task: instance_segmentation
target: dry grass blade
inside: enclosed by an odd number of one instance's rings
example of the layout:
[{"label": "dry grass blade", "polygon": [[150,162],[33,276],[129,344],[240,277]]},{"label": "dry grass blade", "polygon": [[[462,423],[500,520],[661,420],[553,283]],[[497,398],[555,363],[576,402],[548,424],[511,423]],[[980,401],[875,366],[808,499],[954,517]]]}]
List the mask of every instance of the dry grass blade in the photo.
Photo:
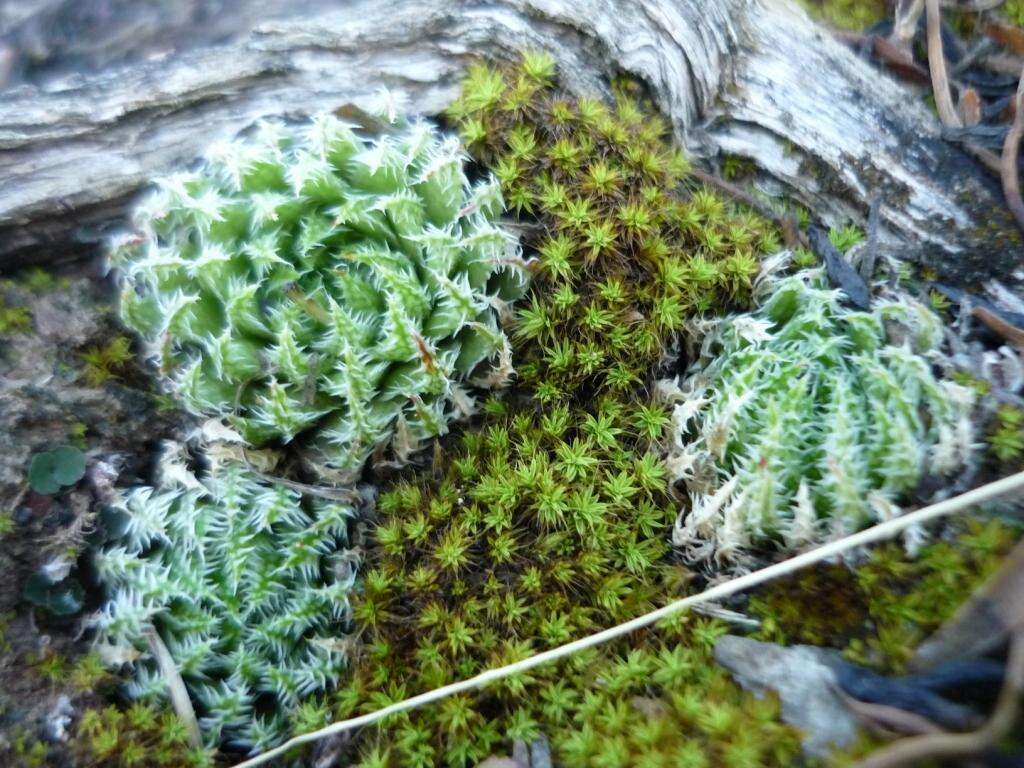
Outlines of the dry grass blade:
[{"label": "dry grass blade", "polygon": [[1020,142],[1024,132],[1024,72],[1022,72],[1015,99],[1015,111],[1013,121],[1004,143],[1001,164],[1001,178],[1006,202],[1021,229],[1024,230],[1024,201],[1021,197],[1019,174],[1019,158]]},{"label": "dry grass blade", "polygon": [[924,0],[899,0],[895,10],[893,30],[889,40],[901,49],[910,57],[910,42],[916,34],[919,19],[924,9]]},{"label": "dry grass blade", "polygon": [[171,702],[176,713],[186,729],[190,746],[197,749],[201,748],[202,744],[200,731],[194,710],[183,680],[173,659],[156,630],[152,628],[147,628],[144,633],[148,643],[162,675],[167,683]]},{"label": "dry grass blade", "polygon": [[941,34],[942,21],[939,0],[926,0],[928,61],[932,82],[933,92],[938,113],[941,121],[946,127],[959,128],[963,127],[960,117],[952,98]]},{"label": "dry grass blade", "polygon": [[851,697],[837,688],[837,695],[862,724],[881,735],[897,734],[910,735],[936,734],[945,732],[942,728],[923,716],[893,706],[861,701]]}]

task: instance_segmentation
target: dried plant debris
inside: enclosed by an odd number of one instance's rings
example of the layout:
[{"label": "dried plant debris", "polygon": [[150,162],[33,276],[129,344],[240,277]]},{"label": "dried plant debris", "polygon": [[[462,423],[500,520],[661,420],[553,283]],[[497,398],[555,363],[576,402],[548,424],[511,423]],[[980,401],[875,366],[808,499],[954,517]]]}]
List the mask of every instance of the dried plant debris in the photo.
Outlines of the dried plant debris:
[{"label": "dried plant debris", "polygon": [[499,319],[527,284],[515,239],[494,222],[503,205],[496,182],[469,183],[463,169],[463,152],[456,138],[440,136],[430,124],[399,122],[374,140],[361,139],[348,124],[323,114],[301,127],[263,121],[250,136],[214,146],[199,170],[164,178],[134,212],[138,233],[123,238],[111,261],[125,277],[120,310],[124,321],[146,339],[174,389],[194,412],[226,417],[253,446],[301,439],[328,468],[355,477],[373,450],[392,443],[401,460],[425,438],[445,433],[449,420],[465,415],[472,401],[464,386],[508,347]]},{"label": "dried plant debris", "polygon": [[928,357],[935,354],[942,340],[941,322],[927,308],[908,299],[878,302],[870,313],[843,308],[838,291],[824,288],[820,273],[811,271],[780,280],[759,311],[708,324],[699,360],[683,383],[661,382],[661,394],[674,402],[672,440],[667,459],[672,481],[684,484],[691,497],[676,526],[672,539],[690,561],[743,565],[758,546],[796,548],[849,533],[872,522],[899,514],[898,504],[926,475],[947,476],[963,464],[974,442],[970,414],[973,394],[968,388],[935,378]]},{"label": "dried plant debris", "polygon": [[273,746],[288,733],[288,719],[302,698],[332,689],[348,663],[349,597],[359,556],[347,547],[352,508],[316,500],[304,505],[293,490],[256,481],[243,466],[227,463],[215,466],[203,483],[132,488],[114,505],[112,527],[121,534],[94,557],[97,574],[112,596],[92,620],[99,654],[115,667],[127,665],[135,672],[127,691],[132,697],[153,700],[166,696],[167,682],[152,657],[146,637],[149,626],[157,629],[196,707],[206,744],[256,751]]}]

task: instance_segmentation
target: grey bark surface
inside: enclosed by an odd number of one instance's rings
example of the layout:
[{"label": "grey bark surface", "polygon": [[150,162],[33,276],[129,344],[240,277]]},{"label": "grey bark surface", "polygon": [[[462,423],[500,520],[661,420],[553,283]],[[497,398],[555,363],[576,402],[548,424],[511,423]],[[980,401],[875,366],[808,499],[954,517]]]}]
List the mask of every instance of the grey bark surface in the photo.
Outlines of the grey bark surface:
[{"label": "grey bark surface", "polygon": [[[771,181],[767,189],[802,200],[824,222],[865,221],[872,197],[881,199],[880,244],[903,257],[931,265],[946,281],[969,285],[993,276],[1018,287],[1024,283],[1024,249],[994,178],[941,137],[938,123],[911,91],[857,58],[787,0],[361,0],[351,2],[182,0],[143,4],[122,0],[36,0],[20,5],[10,0],[0,6],[0,52],[19,63],[8,67],[9,88],[0,92],[0,269],[93,252],[107,230],[123,223],[130,200],[150,178],[193,160],[211,140],[232,135],[263,115],[299,116],[323,109],[373,109],[385,86],[412,111],[435,115],[449,102],[468,63],[481,56],[508,60],[525,48],[545,48],[557,58],[566,86],[579,93],[606,94],[607,77],[622,72],[645,82],[682,143],[697,155],[734,154],[751,158]],[[69,34],[77,25],[87,36]]]}]

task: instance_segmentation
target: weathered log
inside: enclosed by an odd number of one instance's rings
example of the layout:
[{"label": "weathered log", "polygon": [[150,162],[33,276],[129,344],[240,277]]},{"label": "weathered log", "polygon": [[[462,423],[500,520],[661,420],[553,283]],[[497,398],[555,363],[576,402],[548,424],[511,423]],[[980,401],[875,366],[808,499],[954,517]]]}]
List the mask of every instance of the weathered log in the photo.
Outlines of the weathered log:
[{"label": "weathered log", "polygon": [[[453,96],[465,65],[478,56],[507,59],[528,46],[547,49],[555,55],[567,86],[577,92],[605,93],[608,76],[624,72],[645,82],[684,145],[703,157],[723,151],[751,158],[781,192],[801,201],[826,222],[865,221],[871,198],[881,199],[880,243],[904,257],[931,265],[947,282],[969,284],[995,276],[1012,285],[1024,284],[1024,247],[993,178],[957,148],[941,139],[939,124],[914,93],[853,55],[788,0],[377,0],[336,4],[309,0],[293,5],[243,0],[230,4],[237,23],[190,34],[214,0],[188,0],[193,13],[171,18],[162,35],[133,18],[141,4],[105,0],[118,10],[87,44],[60,37],[45,48],[45,64],[0,99],[0,270],[33,261],[69,257],[94,248],[105,229],[122,221],[128,200],[149,178],[192,159],[210,139],[234,133],[260,116],[298,114],[350,105],[369,109],[383,85],[420,113],[437,114]],[[49,18],[58,18],[69,0],[37,1]],[[80,72],[60,75],[62,57]],[[31,14],[15,30],[33,29]]]}]

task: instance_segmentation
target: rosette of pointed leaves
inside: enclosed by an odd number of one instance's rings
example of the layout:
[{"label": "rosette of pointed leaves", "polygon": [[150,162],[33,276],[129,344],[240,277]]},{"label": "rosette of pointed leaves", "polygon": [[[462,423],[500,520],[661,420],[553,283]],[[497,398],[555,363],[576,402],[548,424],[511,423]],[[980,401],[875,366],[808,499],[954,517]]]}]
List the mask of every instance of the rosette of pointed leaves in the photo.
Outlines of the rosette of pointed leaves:
[{"label": "rosette of pointed leaves", "polygon": [[103,656],[132,664],[134,675],[128,691],[134,698],[162,697],[168,689],[144,636],[149,626],[156,630],[177,666],[195,706],[206,743],[259,751],[286,736],[287,718],[304,696],[331,689],[346,665],[344,636],[350,617],[349,596],[358,559],[346,547],[352,510],[343,504],[314,501],[306,505],[293,490],[260,482],[239,465],[220,465],[201,483],[160,488],[140,487],[126,492],[114,508],[123,534],[94,557],[98,575],[111,598],[92,619]]},{"label": "rosette of pointed leaves", "polygon": [[116,248],[113,261],[125,277],[120,310],[124,321],[151,343],[164,372],[192,411],[227,417],[252,445],[300,438],[315,445],[327,466],[354,475],[374,449],[392,439],[401,459],[424,438],[444,433],[449,419],[473,406],[462,386],[485,361],[498,355],[509,369],[507,346],[498,315],[526,289],[516,241],[494,222],[504,205],[497,184],[488,180],[471,187],[463,170],[463,153],[456,138],[443,138],[427,123],[397,124],[374,140],[363,139],[349,126],[326,114],[299,128],[264,121],[247,137],[215,146],[198,170],[165,178],[135,212],[139,234]]},{"label": "rosette of pointed leaves", "polygon": [[906,297],[878,302],[870,312],[852,311],[841,304],[841,294],[824,286],[820,272],[808,271],[779,281],[759,311],[717,321],[704,339],[700,359],[682,386],[662,381],[660,387],[675,403],[672,432],[674,439],[667,461],[672,481],[686,483],[692,500],[677,523],[673,541],[693,559],[741,562],[753,547],[773,543],[794,548],[847,533],[900,512],[896,504],[926,475],[946,475],[963,463],[971,447],[971,391],[949,381],[936,380],[929,360],[942,340],[941,321],[928,309]]}]

